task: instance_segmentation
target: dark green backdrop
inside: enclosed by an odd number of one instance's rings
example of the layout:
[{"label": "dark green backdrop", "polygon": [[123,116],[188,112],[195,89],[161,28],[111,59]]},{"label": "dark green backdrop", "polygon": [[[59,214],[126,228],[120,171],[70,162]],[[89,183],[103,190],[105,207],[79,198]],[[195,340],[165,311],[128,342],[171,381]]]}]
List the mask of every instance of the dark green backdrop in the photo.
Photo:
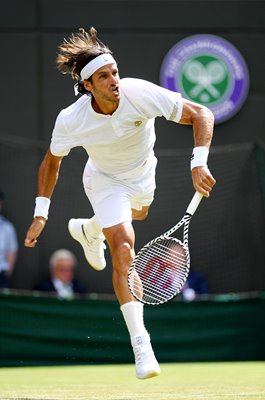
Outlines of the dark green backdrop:
[{"label": "dark green backdrop", "polygon": [[[62,301],[52,298],[0,294],[0,366],[9,366],[108,363],[127,363],[134,362],[126,328],[117,302],[113,300],[76,299],[72,301]],[[153,346],[160,362],[265,360],[265,346],[264,342],[265,330],[265,294],[256,297],[243,299],[231,296],[217,297],[211,300],[186,303],[179,300],[157,307],[145,307],[145,321],[152,338]]]}]

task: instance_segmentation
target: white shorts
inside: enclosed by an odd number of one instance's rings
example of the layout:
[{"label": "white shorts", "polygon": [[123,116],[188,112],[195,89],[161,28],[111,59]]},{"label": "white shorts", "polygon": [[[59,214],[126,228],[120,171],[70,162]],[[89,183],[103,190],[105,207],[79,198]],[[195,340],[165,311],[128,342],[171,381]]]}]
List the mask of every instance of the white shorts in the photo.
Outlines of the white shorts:
[{"label": "white shorts", "polygon": [[155,173],[157,161],[156,157],[153,155],[148,158],[144,164],[127,173],[111,176],[100,173],[88,160],[83,176],[83,183],[86,194],[92,206],[98,222],[102,228],[106,228],[128,221],[132,221],[132,209],[140,210],[145,206],[149,206],[152,202],[154,198],[154,192],[156,187],[155,182]]}]

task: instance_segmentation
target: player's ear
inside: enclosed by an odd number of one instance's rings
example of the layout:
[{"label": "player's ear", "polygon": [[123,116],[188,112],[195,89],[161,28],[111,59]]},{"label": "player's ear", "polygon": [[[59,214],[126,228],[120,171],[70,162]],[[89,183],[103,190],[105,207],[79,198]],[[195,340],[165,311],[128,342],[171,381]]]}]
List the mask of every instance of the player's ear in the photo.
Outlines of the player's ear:
[{"label": "player's ear", "polygon": [[88,80],[85,79],[83,82],[84,88],[88,91],[90,92],[92,88],[92,83]]}]

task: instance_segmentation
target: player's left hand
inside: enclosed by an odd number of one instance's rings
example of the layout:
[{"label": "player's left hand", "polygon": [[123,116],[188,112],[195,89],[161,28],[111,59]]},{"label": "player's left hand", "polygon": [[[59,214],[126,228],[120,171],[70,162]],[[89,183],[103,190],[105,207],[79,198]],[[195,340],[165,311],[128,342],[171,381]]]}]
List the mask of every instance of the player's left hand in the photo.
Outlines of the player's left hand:
[{"label": "player's left hand", "polygon": [[193,185],[196,191],[200,192],[203,196],[208,197],[210,196],[210,193],[216,182],[209,169],[208,168],[208,167],[203,166],[205,167],[196,167],[192,169],[192,177]]},{"label": "player's left hand", "polygon": [[24,242],[24,246],[27,247],[35,247],[35,246],[37,243],[37,239],[41,233],[45,226],[46,222],[45,218],[41,217],[35,217],[27,232],[26,237]]}]

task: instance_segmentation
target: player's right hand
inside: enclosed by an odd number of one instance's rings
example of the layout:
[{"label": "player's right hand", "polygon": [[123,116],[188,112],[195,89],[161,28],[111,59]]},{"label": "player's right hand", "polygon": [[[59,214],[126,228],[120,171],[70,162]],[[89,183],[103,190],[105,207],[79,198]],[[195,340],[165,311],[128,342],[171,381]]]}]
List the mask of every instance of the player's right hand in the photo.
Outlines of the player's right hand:
[{"label": "player's right hand", "polygon": [[28,247],[35,247],[36,243],[37,243],[37,239],[41,233],[44,228],[46,223],[46,219],[42,217],[35,217],[29,229],[28,229],[24,243],[25,246]]},{"label": "player's right hand", "polygon": [[208,167],[202,166],[201,168],[200,166],[192,169],[192,175],[193,185],[196,191],[200,192],[203,196],[208,197],[210,196],[210,193],[216,182],[216,181],[209,170]]}]

